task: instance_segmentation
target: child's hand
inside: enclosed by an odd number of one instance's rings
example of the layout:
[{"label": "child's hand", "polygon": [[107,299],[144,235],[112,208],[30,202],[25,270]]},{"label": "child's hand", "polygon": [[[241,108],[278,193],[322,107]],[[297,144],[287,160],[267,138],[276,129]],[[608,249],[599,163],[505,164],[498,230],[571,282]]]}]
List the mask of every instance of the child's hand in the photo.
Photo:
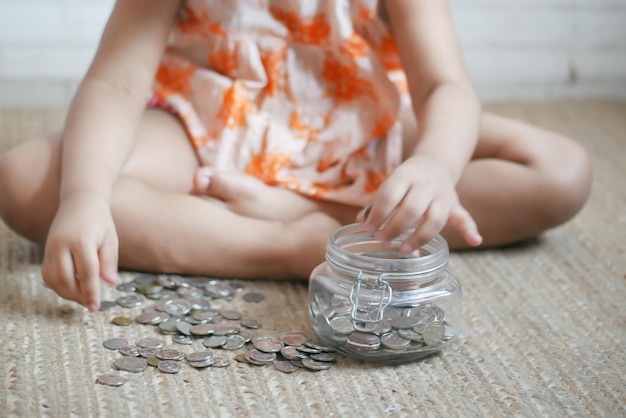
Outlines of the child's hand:
[{"label": "child's hand", "polygon": [[401,248],[402,252],[409,254],[431,240],[449,223],[456,228],[470,245],[478,246],[482,241],[475,222],[469,213],[460,205],[453,178],[444,164],[437,158],[425,155],[417,155],[408,159],[397,168],[381,186],[371,199],[368,213],[361,212],[356,220],[365,222],[369,230],[373,232],[380,228],[379,237],[384,240],[390,240],[406,232],[410,228],[416,225],[416,230],[404,243]]},{"label": "child's hand", "polygon": [[110,284],[117,284],[118,239],[108,202],[99,196],[81,194],[70,196],[62,201],[47,238],[42,270],[44,281],[60,296],[77,302],[85,306],[92,312],[99,309],[100,301],[99,276]]}]

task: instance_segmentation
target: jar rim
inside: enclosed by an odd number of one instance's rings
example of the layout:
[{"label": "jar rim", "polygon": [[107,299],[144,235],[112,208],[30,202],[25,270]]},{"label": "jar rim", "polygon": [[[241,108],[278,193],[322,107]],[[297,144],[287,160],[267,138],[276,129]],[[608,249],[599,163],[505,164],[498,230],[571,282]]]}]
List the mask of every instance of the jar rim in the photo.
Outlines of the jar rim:
[{"label": "jar rim", "polygon": [[[441,235],[437,235],[429,242],[419,249],[426,254],[417,256],[402,254],[399,249],[405,239],[415,231],[414,227],[390,242],[385,242],[379,239],[376,234],[368,231],[363,223],[357,223],[344,226],[335,231],[329,238],[327,242],[326,258],[328,262],[344,270],[366,274],[370,274],[390,276],[394,278],[413,278],[435,274],[447,266],[449,258],[449,250],[447,242]],[[359,247],[363,248],[372,247],[378,247],[385,251],[378,251],[358,252]]]}]

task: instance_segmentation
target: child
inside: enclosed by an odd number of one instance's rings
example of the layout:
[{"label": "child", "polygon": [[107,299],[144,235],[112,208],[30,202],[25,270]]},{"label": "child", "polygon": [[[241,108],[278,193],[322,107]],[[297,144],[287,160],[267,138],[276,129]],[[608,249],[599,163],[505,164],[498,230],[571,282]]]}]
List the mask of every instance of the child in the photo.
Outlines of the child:
[{"label": "child", "polygon": [[383,239],[392,239],[413,226],[418,226],[401,250],[409,254],[441,232],[453,249],[507,244],[528,238],[567,220],[579,211],[588,197],[591,178],[588,156],[577,144],[559,135],[482,112],[462,59],[446,0],[299,0],[136,0],[116,2],[96,55],[73,100],[62,134],[29,141],[9,152],[0,160],[0,212],[5,222],[18,233],[45,246],[42,277],[60,296],[81,303],[93,312],[99,308],[99,278],[112,285],[117,281],[117,267],[149,271],[254,278],[305,278],[324,257],[326,239],[343,223],[363,222]]}]

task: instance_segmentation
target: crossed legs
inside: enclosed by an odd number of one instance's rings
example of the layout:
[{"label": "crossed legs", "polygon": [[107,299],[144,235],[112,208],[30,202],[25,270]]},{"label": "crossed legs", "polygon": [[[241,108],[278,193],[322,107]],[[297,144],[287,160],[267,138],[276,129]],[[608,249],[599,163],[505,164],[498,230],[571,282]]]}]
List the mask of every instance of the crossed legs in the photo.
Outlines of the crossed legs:
[{"label": "crossed legs", "polygon": [[[136,145],[113,192],[112,209],[120,244],[119,263],[122,268],[186,274],[204,274],[229,277],[290,278],[306,278],[312,269],[323,260],[326,238],[341,224],[352,222],[360,209],[308,199],[283,189],[269,186],[250,176],[198,170],[198,162],[182,127],[176,118],[160,110],[146,111],[139,129]],[[561,136],[525,124],[485,114],[478,146],[458,185],[461,202],[475,218],[484,240],[483,246],[495,246],[515,242],[538,234],[569,219],[581,209],[589,194],[591,174],[587,155],[577,144]],[[43,244],[58,205],[62,138],[58,135],[29,141],[9,152],[0,159],[0,215],[11,228],[27,238]],[[407,150],[416,138],[416,122],[410,115],[404,115]],[[452,248],[465,248],[466,244],[454,230],[447,228],[442,232]]]}]

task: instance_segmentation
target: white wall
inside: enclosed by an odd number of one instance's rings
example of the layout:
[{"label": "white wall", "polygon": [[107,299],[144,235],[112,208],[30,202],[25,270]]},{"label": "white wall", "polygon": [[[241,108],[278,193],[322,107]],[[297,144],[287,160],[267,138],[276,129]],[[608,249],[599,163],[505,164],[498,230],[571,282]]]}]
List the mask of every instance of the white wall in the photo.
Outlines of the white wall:
[{"label": "white wall", "polygon": [[[626,0],[451,0],[455,19],[468,66],[483,99],[488,100],[513,98],[536,99],[571,97],[602,97],[626,99]],[[0,107],[44,105],[67,105],[92,56],[100,33],[114,0],[0,0]]]}]

